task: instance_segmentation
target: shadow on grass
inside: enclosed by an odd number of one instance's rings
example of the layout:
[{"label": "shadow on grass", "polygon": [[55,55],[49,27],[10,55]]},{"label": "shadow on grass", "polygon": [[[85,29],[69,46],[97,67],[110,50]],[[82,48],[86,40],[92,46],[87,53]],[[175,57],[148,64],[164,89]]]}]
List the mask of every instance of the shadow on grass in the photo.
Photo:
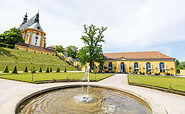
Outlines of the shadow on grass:
[{"label": "shadow on grass", "polygon": [[1,46],[0,49],[0,56],[4,56],[5,55],[9,57],[13,57],[13,58],[17,59],[17,57],[15,55],[11,54],[11,52],[7,50],[2,48]]}]

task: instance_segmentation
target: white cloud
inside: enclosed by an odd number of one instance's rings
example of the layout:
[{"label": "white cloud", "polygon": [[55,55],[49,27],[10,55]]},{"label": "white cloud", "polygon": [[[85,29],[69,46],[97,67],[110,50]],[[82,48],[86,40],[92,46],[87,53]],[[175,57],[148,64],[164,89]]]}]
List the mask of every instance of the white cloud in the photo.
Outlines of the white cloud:
[{"label": "white cloud", "polygon": [[[49,1],[41,0],[37,1],[35,0],[29,1],[31,0],[10,0],[8,1],[0,1],[1,6],[0,9],[1,10],[0,14],[3,15],[0,19],[0,26],[4,31],[14,26],[18,27],[22,22],[24,15],[27,9],[29,18],[30,18],[36,14],[38,9],[40,12],[40,22],[43,29],[47,34],[47,46],[57,44],[57,45],[62,44],[63,46],[74,45],[79,47],[84,46],[80,38],[83,34],[83,24],[88,24],[86,25],[94,24],[98,27],[103,26],[107,26],[108,28],[105,32],[105,39],[106,43],[102,46],[105,52],[136,51],[155,50],[164,51],[161,49],[166,49],[165,53],[170,54],[171,57],[176,52],[172,52],[167,44],[175,42],[181,42],[185,41],[185,21],[185,1],[183,0],[115,0],[69,0],[71,1],[63,0],[60,1],[56,0]],[[161,46],[164,48],[155,48]]]}]

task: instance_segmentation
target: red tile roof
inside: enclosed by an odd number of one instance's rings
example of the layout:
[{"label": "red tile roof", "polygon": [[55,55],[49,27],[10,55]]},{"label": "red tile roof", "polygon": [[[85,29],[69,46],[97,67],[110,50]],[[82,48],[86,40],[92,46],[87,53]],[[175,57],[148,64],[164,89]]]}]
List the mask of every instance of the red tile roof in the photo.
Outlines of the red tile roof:
[{"label": "red tile roof", "polygon": [[130,52],[116,53],[104,53],[104,56],[108,59],[118,59],[122,57],[128,59],[176,59],[171,57],[170,57],[164,54],[157,51],[149,51],[145,52]]}]

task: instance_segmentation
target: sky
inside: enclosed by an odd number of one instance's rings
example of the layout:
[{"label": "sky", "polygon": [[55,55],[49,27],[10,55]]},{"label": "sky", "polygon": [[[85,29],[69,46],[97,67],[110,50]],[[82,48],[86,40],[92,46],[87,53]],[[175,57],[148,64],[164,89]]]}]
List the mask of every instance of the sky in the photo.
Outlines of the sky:
[{"label": "sky", "polygon": [[65,47],[71,45],[76,45],[79,49],[84,46],[82,40],[80,39],[83,34],[83,25],[85,24],[88,26],[93,24],[97,27],[103,26],[108,28],[104,33],[104,37],[105,43],[102,43],[103,47],[103,51],[106,53],[115,52],[129,52],[152,51],[158,51],[175,58],[181,61],[185,61],[185,0],[46,0],[0,0],[0,16],[0,34],[9,29],[13,27],[19,27],[22,22],[23,22],[23,18],[26,12],[28,13],[28,19],[34,16],[39,11],[40,19],[40,23],[42,28],[46,34],[46,42],[47,46],[54,45],[62,45]]}]

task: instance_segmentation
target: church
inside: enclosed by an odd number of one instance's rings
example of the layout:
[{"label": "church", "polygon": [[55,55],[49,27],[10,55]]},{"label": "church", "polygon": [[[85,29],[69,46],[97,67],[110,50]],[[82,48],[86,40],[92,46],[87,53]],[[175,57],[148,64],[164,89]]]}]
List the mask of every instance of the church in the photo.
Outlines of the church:
[{"label": "church", "polygon": [[22,33],[23,38],[25,41],[25,43],[20,43],[22,42],[17,43],[15,46],[16,49],[29,51],[37,53],[41,53],[51,55],[56,55],[56,51],[55,50],[47,49],[46,46],[46,34],[43,30],[39,22],[39,11],[37,14],[30,19],[28,21],[28,17],[27,12],[23,19],[23,21],[21,25],[20,24],[20,29]]}]

